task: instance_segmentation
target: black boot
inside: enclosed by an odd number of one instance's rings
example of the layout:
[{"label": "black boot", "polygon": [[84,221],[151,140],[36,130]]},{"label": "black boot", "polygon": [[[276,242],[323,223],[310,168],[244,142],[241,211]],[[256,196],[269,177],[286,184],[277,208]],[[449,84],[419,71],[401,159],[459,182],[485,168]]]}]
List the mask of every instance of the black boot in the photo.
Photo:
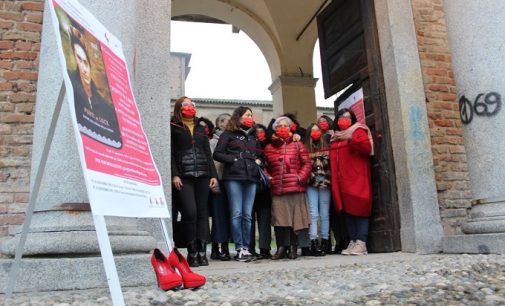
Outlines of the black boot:
[{"label": "black boot", "polygon": [[329,240],[327,239],[321,239],[321,245],[320,250],[321,248],[321,252],[320,256],[325,256],[327,254],[326,250],[328,249],[328,245],[330,250],[331,250],[331,245]]},{"label": "black boot", "polygon": [[248,250],[250,254],[251,254],[254,259],[263,259],[259,257],[261,256],[256,252],[255,248],[249,248]]},{"label": "black boot", "polygon": [[308,247],[301,247],[301,256],[311,256],[312,254],[311,249]]},{"label": "black boot", "polygon": [[194,240],[188,243],[187,249],[188,253],[187,258],[188,265],[191,267],[199,267],[198,258],[197,248],[196,241]]},{"label": "black boot", "polygon": [[261,249],[260,247],[260,254],[261,258],[266,259],[271,259],[272,257],[271,253],[270,255],[270,250],[266,249]]},{"label": "black boot", "polygon": [[312,256],[322,256],[322,243],[320,247],[319,242],[317,239],[313,239],[312,241],[311,239],[311,250]]},{"label": "black boot", "polygon": [[198,264],[201,266],[208,266],[209,264],[206,256],[206,252],[207,242],[205,241],[198,241]]},{"label": "black boot", "polygon": [[289,251],[289,253],[288,258],[291,259],[296,259],[297,257],[297,246],[295,245],[291,245]]},{"label": "black boot", "polygon": [[[323,249],[321,245],[321,250],[325,252],[325,254],[332,254],[333,250],[332,249],[332,245],[330,240],[326,240],[327,242],[327,243],[324,249]],[[337,241],[335,242],[336,244],[337,246]]]},{"label": "black boot", "polygon": [[211,259],[216,260],[220,259],[220,256],[221,254],[219,250],[219,244],[217,243],[212,243],[211,253],[210,257]]},{"label": "black boot", "polygon": [[272,257],[271,259],[274,260],[284,259],[286,256],[286,247],[283,246],[279,246],[276,252]]},{"label": "black boot", "polygon": [[221,249],[220,260],[225,261],[230,261],[231,259],[230,253],[229,251],[228,242],[226,242],[221,244]]}]

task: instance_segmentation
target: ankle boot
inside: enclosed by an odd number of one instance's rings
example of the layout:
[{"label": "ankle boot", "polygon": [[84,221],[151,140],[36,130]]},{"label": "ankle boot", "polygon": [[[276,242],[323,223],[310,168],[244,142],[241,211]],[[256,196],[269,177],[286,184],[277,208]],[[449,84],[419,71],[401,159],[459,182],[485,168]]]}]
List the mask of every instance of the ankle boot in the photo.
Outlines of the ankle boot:
[{"label": "ankle boot", "polygon": [[272,257],[271,259],[274,260],[284,259],[286,256],[286,247],[284,246],[279,246],[276,252]]},{"label": "ankle boot", "polygon": [[311,256],[312,254],[311,249],[308,247],[301,247],[301,256]]},{"label": "ankle boot", "polygon": [[312,256],[322,256],[322,243],[320,247],[319,242],[317,239],[313,239],[312,241],[311,239],[311,250]]},{"label": "ankle boot", "polygon": [[231,259],[230,253],[229,251],[228,242],[224,242],[226,243],[222,243],[221,246],[220,260],[225,261],[230,261]]},{"label": "ankle boot", "polygon": [[272,257],[271,253],[270,255],[270,250],[266,249],[261,249],[260,247],[260,256],[264,259],[271,259]]},{"label": "ankle boot", "polygon": [[219,250],[219,244],[213,242],[212,245],[210,258],[214,260],[216,260],[220,259],[220,256],[221,254]]},{"label": "ankle boot", "polygon": [[[321,246],[321,248],[325,253],[326,254],[331,254],[332,252],[332,245],[330,240],[327,240],[327,244],[324,250]],[[335,242],[337,246],[337,241],[335,241]]]},{"label": "ankle boot", "polygon": [[206,256],[206,252],[207,242],[205,241],[198,241],[198,246],[197,244],[198,250],[198,255],[197,260],[198,258],[198,264],[201,266],[208,266],[209,264]]},{"label": "ankle boot", "polygon": [[188,255],[187,256],[187,262],[190,267],[199,267],[198,259],[197,246],[196,242],[197,241],[193,240],[189,242],[187,248]]},{"label": "ankle boot", "polygon": [[295,245],[291,245],[289,249],[289,253],[288,258],[291,259],[296,259],[297,257],[297,246]]},{"label": "ankle boot", "polygon": [[331,250],[331,245],[329,240],[327,239],[321,239],[321,247],[320,245],[321,252],[320,256],[325,256],[327,254],[326,249],[328,249],[328,245],[330,250]]}]

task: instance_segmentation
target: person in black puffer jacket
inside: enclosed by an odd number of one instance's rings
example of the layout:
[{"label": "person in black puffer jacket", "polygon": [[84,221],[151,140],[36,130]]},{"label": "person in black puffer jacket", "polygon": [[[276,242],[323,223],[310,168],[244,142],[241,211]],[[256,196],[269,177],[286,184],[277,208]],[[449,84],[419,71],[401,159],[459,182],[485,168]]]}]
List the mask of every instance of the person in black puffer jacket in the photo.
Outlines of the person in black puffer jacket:
[{"label": "person in black puffer jacket", "polygon": [[172,182],[179,197],[185,239],[187,243],[188,252],[187,261],[190,266],[195,267],[202,265],[209,265],[206,256],[206,246],[209,238],[208,201],[209,188],[217,186],[217,174],[210,149],[209,140],[202,125],[197,124],[195,104],[187,97],[181,97],[174,104],[174,115],[171,121],[171,160]]},{"label": "person in black puffer jacket", "polygon": [[252,112],[250,108],[241,106],[235,109],[225,131],[221,135],[213,155],[214,159],[224,164],[222,179],[227,193],[231,211],[231,223],[232,235],[237,252],[236,260],[241,261],[250,261],[252,258],[249,249],[250,245],[252,213],[257,184],[259,181],[259,171],[258,166],[260,162],[257,157],[261,150],[260,145],[256,138],[253,126]]}]

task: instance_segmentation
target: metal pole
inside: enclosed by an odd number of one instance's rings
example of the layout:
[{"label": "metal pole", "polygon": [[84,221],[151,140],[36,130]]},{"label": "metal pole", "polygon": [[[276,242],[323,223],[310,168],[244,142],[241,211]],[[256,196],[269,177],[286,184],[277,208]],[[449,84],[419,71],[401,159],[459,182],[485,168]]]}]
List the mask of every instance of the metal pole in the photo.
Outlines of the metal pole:
[{"label": "metal pole", "polygon": [[167,245],[167,254],[169,254],[170,253],[172,249],[171,240],[168,234],[167,228],[164,220],[165,219],[159,218],[162,229],[162,232],[165,239],[165,241]]},{"label": "metal pole", "polygon": [[101,254],[107,279],[108,284],[112,299],[113,305],[118,306],[124,306],[125,304],[117,271],[113,256],[112,250],[106,226],[105,220],[103,215],[93,215],[94,222]]},{"label": "metal pole", "polygon": [[30,196],[30,201],[25,215],[25,219],[19,240],[16,250],[14,262],[9,273],[9,278],[6,290],[4,305],[7,305],[7,301],[11,296],[17,279],[20,262],[26,241],[28,232],[39,191],[47,160],[49,151],[51,146],[57,122],[60,114],[63,101],[66,91],[64,83],[62,83],[58,97],[54,110],[44,145],[39,164],[37,169],[33,186]]}]

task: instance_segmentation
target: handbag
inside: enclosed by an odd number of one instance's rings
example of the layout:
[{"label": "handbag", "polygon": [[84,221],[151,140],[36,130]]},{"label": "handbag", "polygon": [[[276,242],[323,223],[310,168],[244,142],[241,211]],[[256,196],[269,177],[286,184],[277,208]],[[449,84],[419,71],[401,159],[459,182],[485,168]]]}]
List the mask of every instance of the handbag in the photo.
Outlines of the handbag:
[{"label": "handbag", "polygon": [[267,174],[263,168],[258,165],[258,170],[260,178],[260,184],[261,188],[269,188],[270,184],[270,180]]}]

